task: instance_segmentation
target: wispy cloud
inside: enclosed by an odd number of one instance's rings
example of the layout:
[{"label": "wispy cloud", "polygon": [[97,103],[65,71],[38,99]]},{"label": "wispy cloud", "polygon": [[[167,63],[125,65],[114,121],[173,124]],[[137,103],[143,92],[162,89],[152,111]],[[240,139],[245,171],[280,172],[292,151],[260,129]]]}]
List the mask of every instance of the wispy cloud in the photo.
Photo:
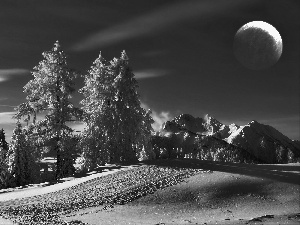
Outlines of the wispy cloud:
[{"label": "wispy cloud", "polygon": [[11,68],[13,69],[0,69],[0,82],[3,82],[8,80],[12,78],[12,76],[19,75],[28,74],[29,72],[29,70],[25,69],[15,68]]},{"label": "wispy cloud", "polygon": [[[172,119],[173,119],[170,112],[166,111],[157,112],[151,109],[152,113],[151,115],[154,121],[153,125],[152,123],[152,128],[156,131],[160,131],[162,128],[163,123],[164,123]],[[140,106],[147,110],[149,109],[149,106],[146,104],[142,102]]]},{"label": "wispy cloud", "polygon": [[146,35],[162,30],[168,26],[175,25],[180,21],[201,16],[201,17],[213,15],[232,7],[240,6],[242,1],[224,0],[216,0],[212,3],[210,0],[202,1],[195,0],[193,1],[183,1],[179,3],[175,3],[166,7],[166,6],[148,14],[141,16],[120,24],[116,25],[104,30],[101,30],[87,37],[83,40],[75,44],[71,49],[75,51],[85,51],[100,47],[106,46],[126,40]]},{"label": "wispy cloud", "polygon": [[165,70],[153,69],[148,69],[150,70],[145,70],[134,72],[136,80],[137,79],[143,79],[157,77],[164,76],[169,74],[169,72]]},{"label": "wispy cloud", "polygon": [[[16,108],[17,106],[16,105],[14,106],[12,105],[0,104],[0,107],[7,107]],[[5,98],[2,100],[7,100]],[[1,102],[1,98],[0,100]]]},{"label": "wispy cloud", "polygon": [[166,122],[171,120],[173,118],[170,113],[171,112],[167,112],[163,111],[159,113],[158,113],[155,111],[153,111],[152,114],[152,116],[155,122],[152,125],[153,129],[156,131],[158,131],[162,129],[162,125]]}]

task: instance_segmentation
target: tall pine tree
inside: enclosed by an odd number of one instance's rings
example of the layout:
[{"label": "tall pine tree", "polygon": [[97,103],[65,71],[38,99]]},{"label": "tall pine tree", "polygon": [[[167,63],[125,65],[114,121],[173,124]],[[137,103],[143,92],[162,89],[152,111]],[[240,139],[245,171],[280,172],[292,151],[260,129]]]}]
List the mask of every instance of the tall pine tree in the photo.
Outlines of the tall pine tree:
[{"label": "tall pine tree", "polygon": [[4,129],[2,128],[0,131],[0,148],[4,149],[3,150],[7,152],[8,150],[8,143],[6,142]]},{"label": "tall pine tree", "polygon": [[109,67],[112,74],[114,74],[114,80],[113,84],[114,90],[114,103],[113,107],[115,130],[114,134],[115,138],[114,146],[112,149],[112,160],[117,162],[128,161],[136,161],[141,154],[145,158],[153,158],[153,153],[150,142],[150,137],[152,129],[151,124],[154,122],[150,114],[150,111],[146,112],[141,106],[141,104],[137,90],[138,88],[138,84],[130,67],[129,66],[129,59],[125,51],[122,51],[120,59],[114,59]]},{"label": "tall pine tree", "polygon": [[[73,121],[75,116],[78,112],[70,101],[71,95],[74,91],[74,80],[76,77],[76,73],[67,67],[67,58],[58,41],[57,41],[52,49],[43,53],[44,60],[43,60],[35,67],[32,73],[34,79],[30,80],[24,87],[24,91],[27,95],[27,101],[19,106],[16,118],[24,117],[28,120],[33,116],[33,126],[35,126],[35,132],[44,143],[51,143],[57,154],[56,179],[60,178],[66,175],[62,168],[64,168],[64,160],[62,156],[69,149],[68,146],[69,141],[72,135],[72,129],[65,124],[69,121]],[[36,122],[36,115],[41,112],[48,112],[44,119]]]},{"label": "tall pine tree", "polygon": [[22,126],[19,121],[18,121],[14,130],[10,146],[9,165],[9,170],[11,175],[10,182],[11,186],[20,186],[35,182],[37,181],[38,172],[33,155],[32,150],[28,144],[29,143],[26,139],[26,130],[22,128]]},{"label": "tall pine tree", "polygon": [[108,68],[105,61],[100,52],[99,57],[94,62],[84,79],[85,86],[78,91],[84,95],[84,99],[80,102],[83,106],[82,109],[84,112],[84,120],[86,127],[83,133],[82,143],[84,162],[84,167],[89,170],[95,169],[98,165],[102,165],[109,161],[110,150],[109,149],[109,144],[112,140],[112,136],[111,127],[112,129],[113,116],[111,112],[111,107],[113,95],[113,88],[112,84],[114,76],[108,72]]},{"label": "tall pine tree", "polygon": [[3,188],[7,187],[8,177],[9,176],[8,169],[8,151],[9,149],[8,144],[5,139],[5,133],[3,129],[3,127],[0,131],[0,189]]},{"label": "tall pine tree", "polygon": [[130,68],[128,62],[128,58],[124,50],[119,60],[115,58],[107,65],[101,55],[95,61],[89,72],[85,78],[85,85],[80,91],[85,97],[82,102],[87,127],[84,133],[85,141],[85,147],[84,156],[87,163],[91,165],[89,169],[106,162],[124,162],[135,161],[139,158],[149,158],[153,157],[153,153],[150,142],[150,138],[153,120],[150,115],[150,111],[146,112],[140,105],[141,105],[137,91],[138,85]]}]

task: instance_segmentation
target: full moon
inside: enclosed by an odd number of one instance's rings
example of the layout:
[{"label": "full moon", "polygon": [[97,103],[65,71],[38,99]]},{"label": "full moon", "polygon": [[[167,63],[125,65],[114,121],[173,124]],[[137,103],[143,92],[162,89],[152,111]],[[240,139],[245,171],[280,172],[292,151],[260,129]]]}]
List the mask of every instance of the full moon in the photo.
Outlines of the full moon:
[{"label": "full moon", "polygon": [[279,59],[282,53],[282,40],[280,35],[278,31],[271,25],[265,22],[261,21],[254,21],[246,24],[241,27],[237,32],[235,36],[234,41],[233,47],[235,56],[240,63],[246,67],[253,70],[260,70],[268,68],[274,65]]}]

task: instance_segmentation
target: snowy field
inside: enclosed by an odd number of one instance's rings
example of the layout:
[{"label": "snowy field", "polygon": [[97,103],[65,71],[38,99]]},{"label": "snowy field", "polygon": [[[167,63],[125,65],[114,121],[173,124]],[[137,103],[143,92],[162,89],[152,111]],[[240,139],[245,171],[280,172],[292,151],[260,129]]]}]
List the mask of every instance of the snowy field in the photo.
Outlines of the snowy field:
[{"label": "snowy field", "polygon": [[[0,194],[0,212],[1,216],[14,220],[39,224],[41,217],[47,220],[46,224],[164,224],[202,224],[206,223],[231,224],[255,224],[255,218],[259,224],[270,224],[274,223],[295,224],[299,223],[300,209],[299,205],[300,177],[299,172],[300,164],[262,165],[239,164],[214,162],[185,159],[186,160],[161,160],[154,162],[148,162],[138,165],[133,165],[91,174],[81,178],[70,178],[62,183],[44,187],[32,187]],[[2,220],[2,224],[7,224],[7,220]]]}]

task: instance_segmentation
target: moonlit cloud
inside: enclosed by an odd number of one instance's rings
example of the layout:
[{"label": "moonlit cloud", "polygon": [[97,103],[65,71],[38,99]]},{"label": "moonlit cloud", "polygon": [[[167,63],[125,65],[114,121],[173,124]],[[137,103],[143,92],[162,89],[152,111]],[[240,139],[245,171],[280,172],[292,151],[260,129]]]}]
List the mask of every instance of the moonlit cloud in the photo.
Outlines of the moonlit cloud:
[{"label": "moonlit cloud", "polygon": [[171,25],[175,26],[178,22],[195,17],[204,16],[208,16],[240,5],[242,1],[233,1],[215,0],[212,5],[210,0],[202,1],[195,0],[197,1],[183,1],[179,3],[176,3],[170,6],[165,6],[155,11],[128,21],[97,32],[87,37],[78,43],[75,44],[71,49],[75,51],[84,51],[106,46],[130,39],[138,37],[157,32]]},{"label": "moonlit cloud", "polygon": [[29,70],[25,69],[14,68],[10,69],[0,69],[0,82],[3,82],[8,80],[12,78],[12,76],[19,75],[21,75],[29,73]]},{"label": "moonlit cloud", "polygon": [[[163,123],[164,123],[174,118],[171,116],[170,112],[167,111],[157,112],[151,109],[152,113],[151,115],[154,121],[153,125],[152,123],[152,129],[153,127],[154,131],[160,131],[162,128]],[[141,107],[147,110],[149,109],[149,106],[146,104],[142,102],[141,105]]]},{"label": "moonlit cloud", "polygon": [[[0,104],[0,107],[9,107],[14,108],[18,106],[16,106],[10,105]],[[2,99],[5,100],[7,99]],[[0,100],[1,102],[1,98]]]},{"label": "moonlit cloud", "polygon": [[151,70],[146,70],[134,72],[136,80],[137,79],[142,79],[158,77],[168,75],[168,71],[164,70],[150,69]]},{"label": "moonlit cloud", "polygon": [[152,126],[155,131],[158,131],[162,129],[162,125],[166,122],[171,120],[172,118],[170,114],[170,112],[167,112],[163,111],[159,113],[158,113],[154,111],[152,112],[152,116],[155,122],[152,125]]}]

